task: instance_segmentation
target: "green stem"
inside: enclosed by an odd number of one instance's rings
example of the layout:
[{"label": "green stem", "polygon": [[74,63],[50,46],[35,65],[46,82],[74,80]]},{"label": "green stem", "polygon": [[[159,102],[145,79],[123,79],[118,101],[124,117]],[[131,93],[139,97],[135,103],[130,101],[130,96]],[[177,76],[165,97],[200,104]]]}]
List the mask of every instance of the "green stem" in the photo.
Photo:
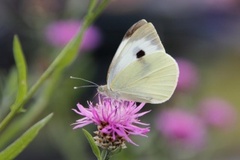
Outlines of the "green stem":
[{"label": "green stem", "polygon": [[109,4],[110,0],[104,0],[103,2],[98,5],[95,11],[95,14],[91,16],[93,17],[89,20],[89,22],[91,25],[95,19],[100,15],[107,6]]},{"label": "green stem", "polygon": [[45,88],[46,88],[41,94],[40,98],[38,98],[36,102],[24,116],[20,118],[15,121],[4,130],[0,136],[1,141],[0,142],[0,149],[11,140],[12,137],[14,137],[25,129],[26,129],[26,127],[30,125],[32,122],[46,107],[51,95],[52,95],[54,91],[57,86],[60,75],[60,72],[56,71],[55,70],[54,74],[50,80],[47,84]]},{"label": "green stem", "polygon": [[[0,133],[7,125],[19,111],[19,110],[22,106],[26,104],[26,103],[35,93],[46,80],[58,67],[62,67],[63,70],[66,65],[64,67],[58,65],[63,61],[61,61],[65,56],[65,52],[61,52],[56,58],[42,75],[36,83],[32,86],[27,94],[21,102],[20,102],[14,107],[12,107],[16,109],[10,111],[10,112],[4,119],[0,124]],[[100,3],[95,12],[93,12],[94,8],[96,8],[96,0],[91,0],[89,6],[89,10],[87,14],[84,19],[83,24],[79,33],[79,37],[77,35],[77,38],[79,38],[79,46],[81,44],[84,33],[86,30],[100,14],[107,5],[109,1],[110,0],[105,0]],[[73,45],[70,41],[69,45]],[[71,62],[70,60],[69,65]]]},{"label": "green stem", "polygon": [[109,154],[110,152],[107,150],[102,150],[101,154],[102,160],[109,160],[110,159]]}]

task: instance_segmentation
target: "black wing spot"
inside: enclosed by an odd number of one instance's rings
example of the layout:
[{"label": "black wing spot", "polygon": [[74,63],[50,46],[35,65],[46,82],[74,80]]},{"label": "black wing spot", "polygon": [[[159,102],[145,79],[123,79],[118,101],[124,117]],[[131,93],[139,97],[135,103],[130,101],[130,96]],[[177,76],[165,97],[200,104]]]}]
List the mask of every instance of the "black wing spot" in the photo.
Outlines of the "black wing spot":
[{"label": "black wing spot", "polygon": [[142,50],[138,51],[138,53],[136,55],[136,56],[138,59],[144,56],[145,54],[146,53]]}]

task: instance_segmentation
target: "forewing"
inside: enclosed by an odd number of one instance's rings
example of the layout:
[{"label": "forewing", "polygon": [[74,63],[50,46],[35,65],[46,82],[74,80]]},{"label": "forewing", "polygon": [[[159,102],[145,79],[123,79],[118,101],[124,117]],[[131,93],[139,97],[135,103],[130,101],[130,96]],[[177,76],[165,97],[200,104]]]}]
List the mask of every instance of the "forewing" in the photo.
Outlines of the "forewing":
[{"label": "forewing", "polygon": [[136,61],[127,66],[125,69],[118,73],[118,74],[113,80],[110,86],[111,90],[119,94],[122,99],[132,100],[141,102],[152,103],[161,103],[169,99],[173,93],[176,87],[179,74],[178,66],[174,59],[166,53],[162,54],[158,52],[153,54],[144,56],[140,58]]},{"label": "forewing", "polygon": [[110,85],[115,77],[130,64],[137,60],[140,57],[144,54],[145,55],[149,55],[156,52],[163,53],[164,55],[165,51],[164,48],[156,31],[156,30],[152,24],[147,22],[146,20],[140,20],[131,27],[126,33],[113,59],[108,71],[107,84],[109,88],[111,86]]}]

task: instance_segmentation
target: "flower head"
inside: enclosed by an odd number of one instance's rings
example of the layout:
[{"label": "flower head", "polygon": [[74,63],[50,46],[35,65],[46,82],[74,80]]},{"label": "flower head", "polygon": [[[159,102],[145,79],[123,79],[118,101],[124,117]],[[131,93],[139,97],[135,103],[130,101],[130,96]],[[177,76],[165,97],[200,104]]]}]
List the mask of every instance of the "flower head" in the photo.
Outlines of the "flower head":
[{"label": "flower head", "polygon": [[157,120],[157,128],[162,134],[165,137],[171,142],[175,144],[181,144],[181,147],[182,146],[193,148],[197,148],[196,149],[202,146],[205,139],[205,135],[206,131],[205,127],[201,120],[196,116],[186,111],[178,109],[171,109],[163,111],[158,115]]},{"label": "flower head", "polygon": [[[80,28],[82,24],[82,22],[81,21],[73,20],[65,20],[67,21],[62,20],[61,21],[51,22],[53,23],[49,24],[45,30],[45,36],[48,42],[52,45],[56,47],[62,47],[64,46],[76,35]],[[94,49],[99,46],[101,38],[101,36],[100,32],[98,28],[94,26],[92,26],[88,28],[84,35],[81,47],[80,46],[81,50],[88,51]]]},{"label": "flower head", "polygon": [[144,107],[144,102],[139,105],[132,101],[116,100],[103,96],[99,94],[98,98],[99,102],[95,104],[88,102],[89,108],[84,108],[81,104],[77,104],[78,109],[72,109],[80,115],[84,117],[73,123],[74,129],[83,127],[92,123],[98,126],[98,131],[94,132],[98,135],[94,137],[97,145],[105,149],[114,149],[120,146],[120,147],[124,148],[125,144],[124,141],[126,141],[136,145],[129,137],[131,135],[135,135],[146,136],[146,133],[150,131],[149,127],[145,128],[140,128],[138,125],[148,126],[148,124],[140,122],[138,118],[144,115],[150,111],[148,111],[137,113]]},{"label": "flower head", "polygon": [[201,102],[199,108],[200,106],[200,114],[203,120],[208,124],[214,127],[219,128],[223,128],[221,129],[227,128],[233,125],[235,121],[237,116],[233,106],[231,105],[226,101],[222,99],[218,98],[208,98],[210,99],[206,99]]}]

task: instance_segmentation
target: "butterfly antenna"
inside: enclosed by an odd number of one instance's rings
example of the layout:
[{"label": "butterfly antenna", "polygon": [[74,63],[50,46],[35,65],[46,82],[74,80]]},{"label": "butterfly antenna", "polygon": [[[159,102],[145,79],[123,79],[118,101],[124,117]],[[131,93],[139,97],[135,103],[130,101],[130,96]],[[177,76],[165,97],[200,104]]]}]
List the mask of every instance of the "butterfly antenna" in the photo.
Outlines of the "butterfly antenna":
[{"label": "butterfly antenna", "polygon": [[74,89],[87,88],[98,87],[99,85],[93,82],[82,78],[70,76],[71,79],[75,79],[82,80],[82,81],[90,83],[91,85],[77,86],[73,87]]},{"label": "butterfly antenna", "polygon": [[[89,83],[93,85],[87,85],[85,86],[92,87],[98,87],[99,85],[93,82],[82,78],[70,76],[71,79],[78,79]],[[83,88],[84,86],[81,87],[81,86],[78,88]],[[74,86],[74,88],[75,88],[75,87]]]},{"label": "butterfly antenna", "polygon": [[96,87],[95,85],[87,85],[83,86],[78,86],[72,87],[75,89],[83,88],[87,88]]}]

